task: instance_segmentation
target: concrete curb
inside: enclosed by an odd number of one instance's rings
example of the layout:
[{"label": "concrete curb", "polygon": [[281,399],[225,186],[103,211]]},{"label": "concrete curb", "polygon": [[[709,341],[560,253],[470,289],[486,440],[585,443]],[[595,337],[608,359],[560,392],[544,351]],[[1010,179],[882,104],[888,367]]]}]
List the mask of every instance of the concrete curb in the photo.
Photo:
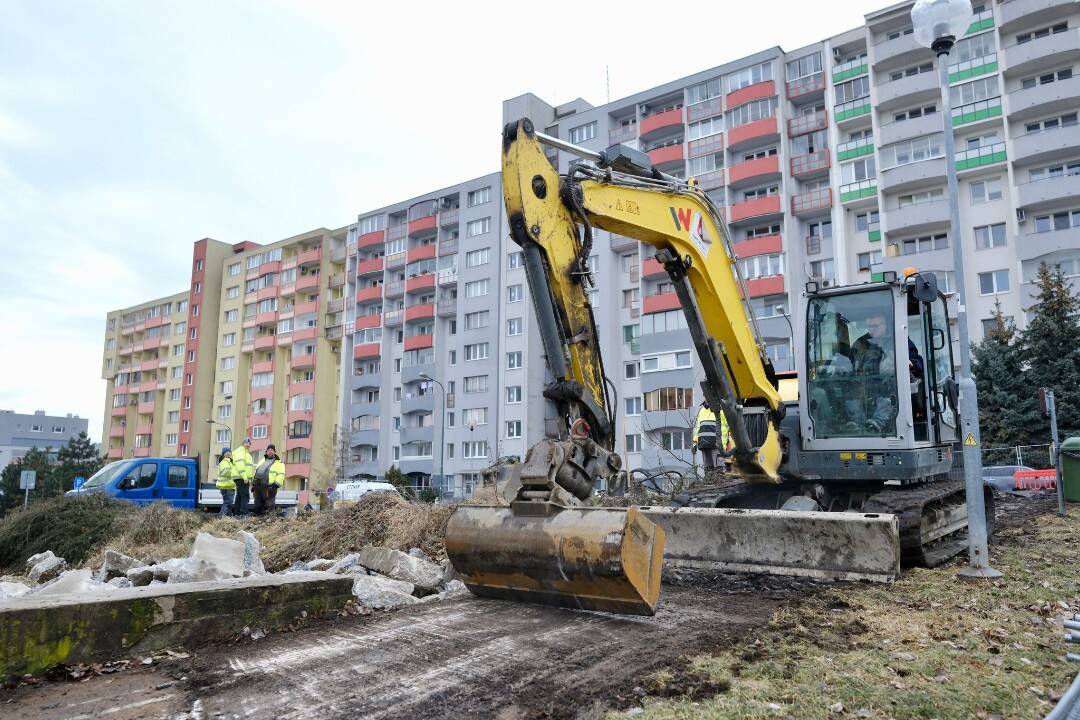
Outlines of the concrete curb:
[{"label": "concrete curb", "polygon": [[352,596],[352,578],[323,572],[303,572],[278,575],[255,576],[233,580],[139,587],[96,592],[87,596],[32,596],[0,602],[0,677],[37,673],[57,663],[95,662],[126,654],[144,652],[178,644],[201,644],[236,635],[244,626],[267,628],[288,624],[303,610],[313,617],[339,611]]}]

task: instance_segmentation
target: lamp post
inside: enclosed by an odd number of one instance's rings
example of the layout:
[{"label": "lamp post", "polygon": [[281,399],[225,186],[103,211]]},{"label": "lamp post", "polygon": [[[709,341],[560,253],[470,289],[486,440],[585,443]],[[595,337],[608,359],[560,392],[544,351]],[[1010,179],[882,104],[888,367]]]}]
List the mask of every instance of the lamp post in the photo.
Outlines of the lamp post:
[{"label": "lamp post", "polygon": [[438,452],[438,474],[441,491],[445,491],[443,469],[443,437],[444,433],[442,430],[444,419],[443,417],[446,398],[446,393],[445,388],[442,383],[426,373],[420,373],[419,376],[423,380],[434,383],[442,390],[443,401],[439,411],[439,422],[436,427],[439,429],[437,450]]},{"label": "lamp post", "polygon": [[958,306],[957,318],[960,359],[958,432],[962,441],[969,544],[969,565],[958,573],[965,578],[999,578],[1002,574],[989,566],[978,418],[978,404],[976,387],[971,375],[970,343],[968,331],[963,248],[959,211],[959,196],[955,162],[955,142],[952,127],[948,69],[948,58],[957,38],[963,35],[971,24],[973,16],[970,0],[917,0],[910,13],[916,42],[931,49],[937,56],[942,99],[943,130],[951,230],[951,239]]},{"label": "lamp post", "polygon": [[783,317],[789,326],[789,346],[791,353],[790,363],[794,366],[794,331],[792,322],[783,304],[779,304],[775,306],[775,311]]}]

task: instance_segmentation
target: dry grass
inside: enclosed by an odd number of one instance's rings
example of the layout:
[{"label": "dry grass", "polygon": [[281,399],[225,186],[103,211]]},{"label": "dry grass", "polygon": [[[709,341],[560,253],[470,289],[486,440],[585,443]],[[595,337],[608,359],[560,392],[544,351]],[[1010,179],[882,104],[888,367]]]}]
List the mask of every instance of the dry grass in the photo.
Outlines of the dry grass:
[{"label": "dry grass", "polygon": [[[644,718],[821,718],[1042,718],[1077,670],[1065,661],[1061,618],[1078,611],[1080,591],[1076,569],[1080,554],[1080,514],[1074,509],[1072,518],[1044,515],[1003,532],[1003,543],[992,548],[992,565],[1006,574],[1003,580],[970,584],[955,577],[959,565],[909,571],[893,585],[838,585],[797,605],[781,607],[766,630],[719,654],[694,658],[693,667],[717,680],[730,682],[730,689],[705,701],[654,699],[646,702]],[[662,686],[667,676],[658,674],[652,680]],[[829,710],[838,702],[844,707],[839,713]]]}]

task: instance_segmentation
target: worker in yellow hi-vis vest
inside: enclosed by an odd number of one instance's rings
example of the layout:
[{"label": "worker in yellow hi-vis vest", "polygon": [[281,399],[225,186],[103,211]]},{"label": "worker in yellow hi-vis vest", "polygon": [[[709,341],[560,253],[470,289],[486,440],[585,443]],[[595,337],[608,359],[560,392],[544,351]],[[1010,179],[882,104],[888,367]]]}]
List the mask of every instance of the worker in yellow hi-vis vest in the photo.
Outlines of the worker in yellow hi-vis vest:
[{"label": "worker in yellow hi-vis vest", "polygon": [[716,459],[720,449],[725,449],[729,446],[730,440],[726,417],[721,413],[718,421],[716,414],[703,402],[696,418],[692,440],[692,452],[701,451],[704,469],[712,469],[716,467]]}]

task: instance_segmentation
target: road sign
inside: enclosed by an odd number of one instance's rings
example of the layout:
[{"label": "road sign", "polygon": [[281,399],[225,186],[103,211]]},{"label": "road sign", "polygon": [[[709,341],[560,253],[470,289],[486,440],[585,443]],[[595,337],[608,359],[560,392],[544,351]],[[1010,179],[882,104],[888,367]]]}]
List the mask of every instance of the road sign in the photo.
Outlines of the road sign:
[{"label": "road sign", "polygon": [[30,470],[25,470],[20,472],[20,489],[27,490],[35,489],[36,483],[36,471]]},{"label": "road sign", "polygon": [[81,488],[86,481],[86,478],[80,476],[76,476],[78,477],[73,478],[73,489],[78,490]]}]

